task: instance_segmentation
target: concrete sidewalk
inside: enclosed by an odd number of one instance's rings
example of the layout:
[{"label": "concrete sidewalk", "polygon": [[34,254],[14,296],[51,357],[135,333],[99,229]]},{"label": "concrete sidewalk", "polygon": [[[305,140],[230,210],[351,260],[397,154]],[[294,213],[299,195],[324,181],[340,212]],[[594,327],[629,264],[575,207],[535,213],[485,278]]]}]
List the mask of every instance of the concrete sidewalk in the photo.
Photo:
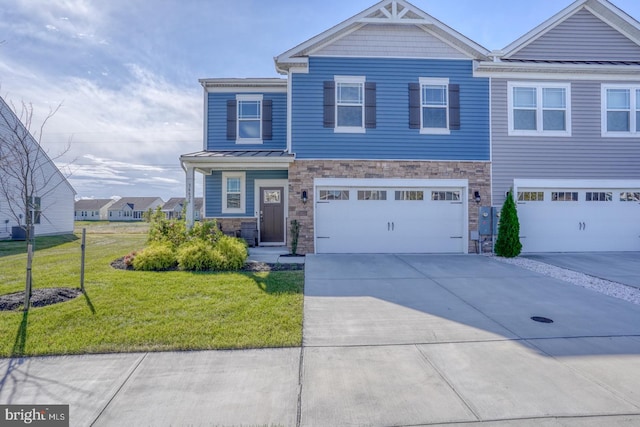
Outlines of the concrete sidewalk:
[{"label": "concrete sidewalk", "polygon": [[[640,307],[484,257],[472,256],[323,255],[306,257],[304,348],[233,351],[180,352],[53,357],[0,360],[0,404],[70,404],[72,426],[349,426],[448,425],[509,426],[640,426]],[[531,321],[532,315],[552,318],[555,323],[545,324]]]}]

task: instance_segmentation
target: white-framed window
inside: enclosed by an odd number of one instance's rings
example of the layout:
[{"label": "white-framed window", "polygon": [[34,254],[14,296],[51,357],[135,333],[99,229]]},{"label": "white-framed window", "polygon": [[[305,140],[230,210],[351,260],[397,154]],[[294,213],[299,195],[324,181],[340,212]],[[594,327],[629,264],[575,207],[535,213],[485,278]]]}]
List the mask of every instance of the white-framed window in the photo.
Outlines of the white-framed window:
[{"label": "white-framed window", "polygon": [[222,172],[222,213],[230,214],[234,213],[241,214],[245,214],[245,201],[246,197],[245,174],[244,172]]},{"label": "white-framed window", "polygon": [[41,222],[42,207],[41,206],[41,197],[34,196],[30,198],[30,202],[28,208],[28,213],[30,217],[32,224],[40,224]]},{"label": "white-framed window", "polygon": [[237,107],[237,143],[243,143],[258,144],[262,143],[262,105],[263,99],[262,95],[236,95]]},{"label": "white-framed window", "polygon": [[336,118],[335,132],[340,133],[365,133],[365,84],[366,78],[359,76],[334,76],[336,94],[335,95],[335,120]]},{"label": "white-framed window", "polygon": [[571,136],[571,83],[544,83],[508,82],[508,115],[509,135],[554,136]]},{"label": "white-framed window", "polygon": [[421,120],[420,132],[424,134],[449,134],[449,79],[443,78],[420,78],[420,92]]},{"label": "white-framed window", "polygon": [[640,135],[640,85],[602,85],[602,92],[601,96],[602,104],[602,136],[611,137],[631,137]]}]

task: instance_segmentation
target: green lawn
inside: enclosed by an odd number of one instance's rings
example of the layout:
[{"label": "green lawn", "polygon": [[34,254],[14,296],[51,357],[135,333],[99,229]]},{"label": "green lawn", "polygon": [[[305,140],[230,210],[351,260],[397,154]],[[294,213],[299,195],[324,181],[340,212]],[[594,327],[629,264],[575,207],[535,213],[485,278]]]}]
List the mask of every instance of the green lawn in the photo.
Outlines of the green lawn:
[{"label": "green lawn", "polygon": [[[157,273],[115,270],[108,264],[115,259],[144,246],[146,234],[116,234],[83,224],[87,227],[86,274],[85,283],[87,294],[70,301],[42,308],[32,308],[26,315],[22,311],[0,312],[0,356],[209,349],[253,348],[299,346],[302,339],[302,299],[303,271],[259,273],[210,273],[167,272]],[[34,287],[79,287],[80,257],[80,240],[67,237],[38,238],[33,270]],[[17,252],[24,242],[0,242],[0,295],[24,290],[26,254]]]}]

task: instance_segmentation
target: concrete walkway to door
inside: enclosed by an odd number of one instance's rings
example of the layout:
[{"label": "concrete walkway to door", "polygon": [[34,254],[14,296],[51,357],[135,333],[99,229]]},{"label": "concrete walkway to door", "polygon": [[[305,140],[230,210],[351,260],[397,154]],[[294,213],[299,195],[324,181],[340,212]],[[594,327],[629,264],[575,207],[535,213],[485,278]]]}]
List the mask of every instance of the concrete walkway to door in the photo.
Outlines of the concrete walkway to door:
[{"label": "concrete walkway to door", "polygon": [[[436,425],[440,423],[477,423],[486,426],[623,426],[640,425],[640,307],[485,257],[432,255],[313,255],[306,258],[304,337],[300,426],[345,426]],[[553,319],[553,323],[538,323],[530,319],[535,316]]]}]

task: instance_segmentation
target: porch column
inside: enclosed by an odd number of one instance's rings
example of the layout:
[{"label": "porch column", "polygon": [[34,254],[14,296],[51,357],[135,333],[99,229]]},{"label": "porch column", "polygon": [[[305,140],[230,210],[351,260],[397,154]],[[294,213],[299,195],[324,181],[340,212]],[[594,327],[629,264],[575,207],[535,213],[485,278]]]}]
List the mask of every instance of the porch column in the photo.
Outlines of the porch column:
[{"label": "porch column", "polygon": [[186,224],[189,229],[193,226],[195,219],[195,212],[194,208],[195,200],[194,192],[195,170],[192,166],[186,166],[185,170],[186,176],[186,199],[187,203],[186,214]]}]

